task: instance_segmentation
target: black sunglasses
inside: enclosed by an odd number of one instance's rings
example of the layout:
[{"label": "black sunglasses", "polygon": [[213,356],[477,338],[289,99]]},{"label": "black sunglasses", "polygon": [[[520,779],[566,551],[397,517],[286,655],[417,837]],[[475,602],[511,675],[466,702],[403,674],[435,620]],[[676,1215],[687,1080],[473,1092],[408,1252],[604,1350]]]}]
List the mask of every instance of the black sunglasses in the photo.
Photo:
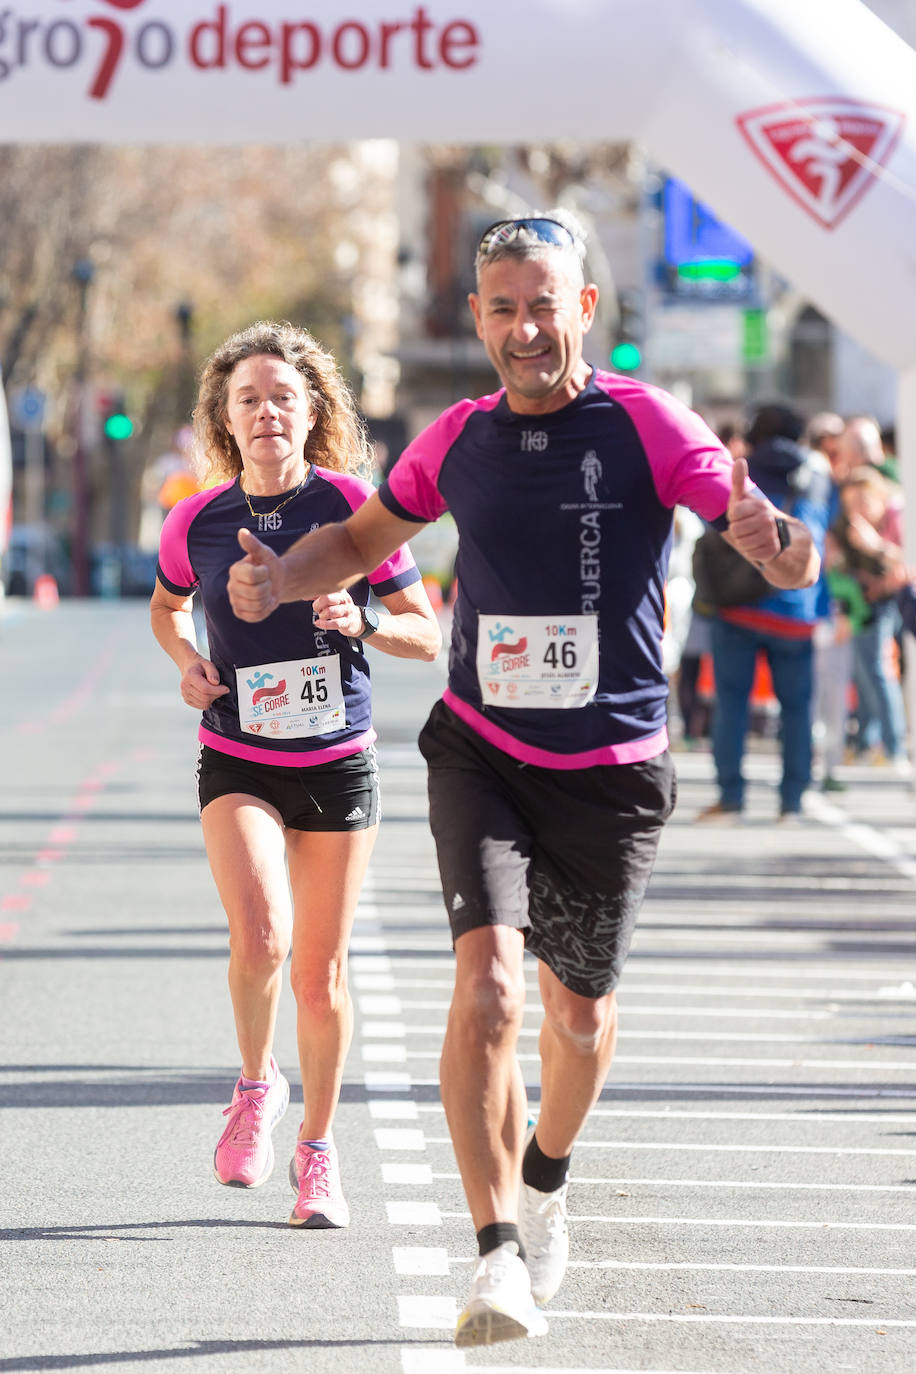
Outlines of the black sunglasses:
[{"label": "black sunglasses", "polygon": [[519,218],[497,221],[485,230],[479,242],[477,253],[484,255],[514,240],[522,230],[542,242],[562,247],[576,247],[576,240],[569,229],[557,221],[548,218],[536,217],[534,218]]}]

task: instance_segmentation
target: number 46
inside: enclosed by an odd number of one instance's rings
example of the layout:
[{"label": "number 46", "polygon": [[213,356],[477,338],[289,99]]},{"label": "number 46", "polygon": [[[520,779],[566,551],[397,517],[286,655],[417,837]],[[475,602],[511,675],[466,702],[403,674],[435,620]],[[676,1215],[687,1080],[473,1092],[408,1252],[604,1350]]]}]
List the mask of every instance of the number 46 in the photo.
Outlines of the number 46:
[{"label": "number 46", "polygon": [[568,670],[575,668],[577,661],[575,646],[566,640],[561,646],[552,641],[548,644],[543,661],[550,667],[555,669],[561,667]]}]

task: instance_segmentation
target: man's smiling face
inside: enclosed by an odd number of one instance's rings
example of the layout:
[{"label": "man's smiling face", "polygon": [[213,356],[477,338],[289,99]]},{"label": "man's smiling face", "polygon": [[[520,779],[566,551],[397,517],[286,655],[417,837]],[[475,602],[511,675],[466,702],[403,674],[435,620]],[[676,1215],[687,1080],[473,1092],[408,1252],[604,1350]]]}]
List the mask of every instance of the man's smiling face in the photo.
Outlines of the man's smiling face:
[{"label": "man's smiling face", "polygon": [[548,251],[535,259],[502,258],[481,268],[478,292],[468,297],[478,331],[491,361],[505,387],[510,408],[518,413],[543,413],[563,407],[581,391],[590,372],[582,357],[583,338],[594,318],[598,289],[582,284],[581,276],[572,276],[566,255]]}]

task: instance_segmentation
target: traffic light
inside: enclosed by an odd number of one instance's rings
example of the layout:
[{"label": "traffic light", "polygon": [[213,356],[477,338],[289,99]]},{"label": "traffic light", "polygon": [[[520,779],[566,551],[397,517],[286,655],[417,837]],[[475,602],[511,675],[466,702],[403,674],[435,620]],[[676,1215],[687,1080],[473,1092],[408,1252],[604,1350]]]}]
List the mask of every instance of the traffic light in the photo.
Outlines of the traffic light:
[{"label": "traffic light", "polygon": [[121,394],[111,398],[107,407],[103,424],[103,431],[106,439],[115,442],[121,442],[130,438],[134,431],[134,424],[126,410],[124,398]]},{"label": "traffic light", "polygon": [[610,364],[620,372],[636,372],[642,364],[642,346],[644,338],[644,325],[642,293],[634,289],[623,289],[618,292],[618,319],[615,334],[615,341],[610,353]]}]

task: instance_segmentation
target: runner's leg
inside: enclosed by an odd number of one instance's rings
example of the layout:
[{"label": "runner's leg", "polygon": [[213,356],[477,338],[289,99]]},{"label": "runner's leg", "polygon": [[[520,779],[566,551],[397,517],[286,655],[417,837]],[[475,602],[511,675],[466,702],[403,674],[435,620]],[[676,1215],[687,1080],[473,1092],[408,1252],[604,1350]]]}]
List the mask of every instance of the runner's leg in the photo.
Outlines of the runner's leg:
[{"label": "runner's leg", "polygon": [[526,997],[523,970],[524,937],[521,931],[498,925],[473,929],[457,938],[455,984],[440,1066],[441,1095],[458,1164],[476,1232],[493,1222],[516,1221],[521,1157],[526,1123],[527,1097],[515,1051]]},{"label": "runner's leg", "polygon": [[541,1030],[539,1045],[541,1060],[541,1101],[538,1116],[537,1139],[541,1152],[553,1159],[562,1159],[570,1154],[591,1109],[599,1098],[610,1068],[616,1043],[617,1025],[616,995],[612,992],[598,999],[585,998],[567,989],[543,962],[539,962],[539,983],[545,1015]]},{"label": "runner's leg", "polygon": [[300,1138],[312,1140],[328,1138],[339,1095],[344,1063],[352,1036],[353,1016],[347,981],[347,951],[358,899],[376,836],[377,826],[355,831],[327,832],[286,831],[289,870],[295,908],[291,981],[297,1008],[297,1033],[305,1108]]},{"label": "runner's leg", "polygon": [[203,808],[201,821],[210,867],[229,922],[230,954],[228,978],[244,1077],[265,1082],[270,1076],[270,1061],[282,976],[282,966],[289,950],[291,917],[282,821],[274,808],[258,798],[231,793],[217,798]]}]

